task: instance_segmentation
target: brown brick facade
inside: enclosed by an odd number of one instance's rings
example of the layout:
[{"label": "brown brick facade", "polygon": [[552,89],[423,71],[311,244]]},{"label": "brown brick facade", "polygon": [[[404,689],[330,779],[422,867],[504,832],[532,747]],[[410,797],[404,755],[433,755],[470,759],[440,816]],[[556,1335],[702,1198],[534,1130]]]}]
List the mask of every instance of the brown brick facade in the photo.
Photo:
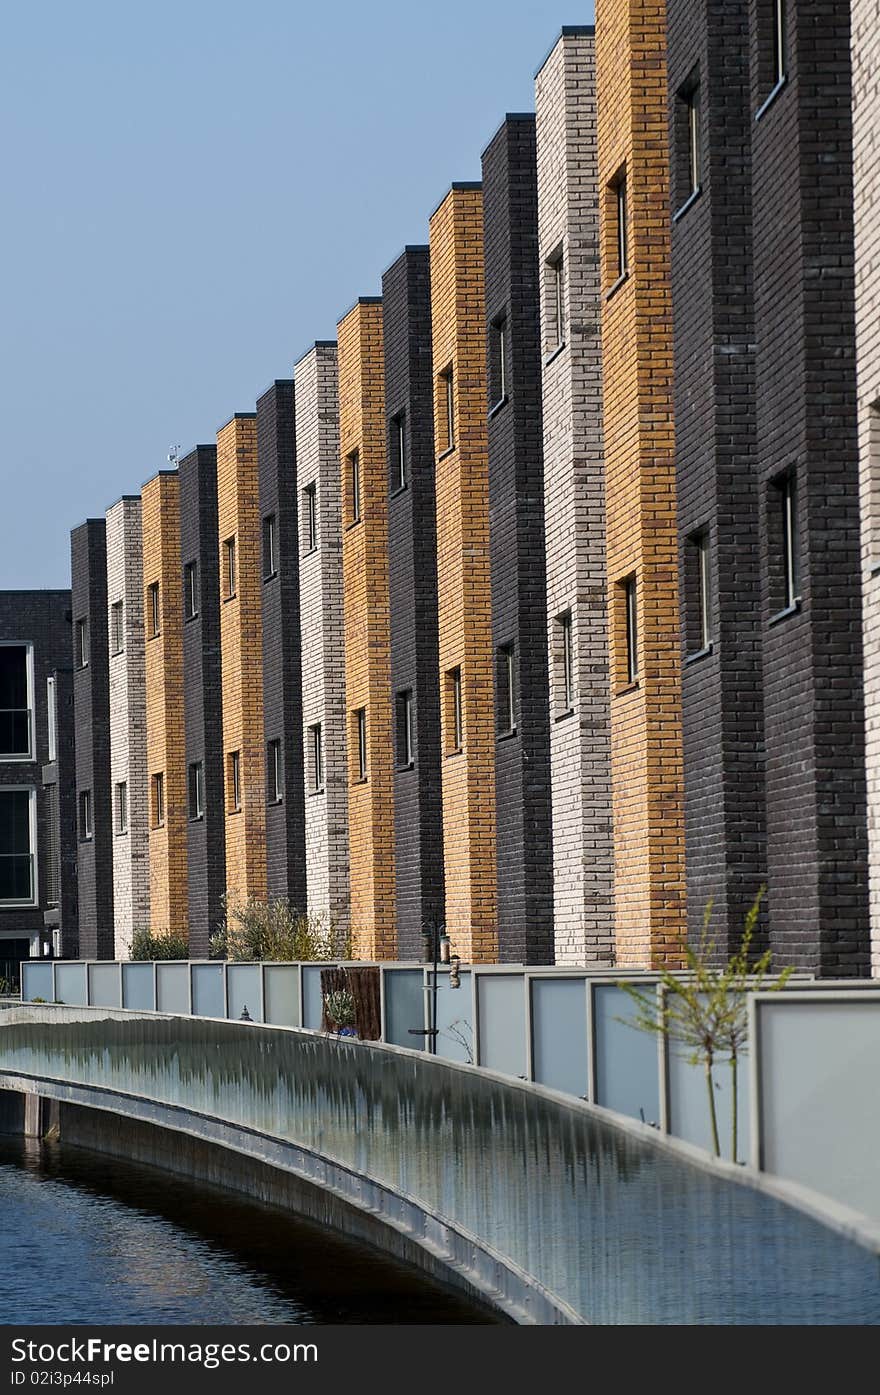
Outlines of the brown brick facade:
[{"label": "brown brick facade", "polygon": [[[596,33],[604,419],[611,681],[612,786],[615,854],[616,940],[618,964],[680,964],[685,934],[684,834],[682,799],[681,675],[679,654],[669,226],[669,177],[666,116],[665,5],[657,0],[597,0]],[[635,579],[637,677],[630,682],[627,658],[627,580]],[[625,257],[619,255],[618,208],[625,202]],[[625,200],[617,195],[624,180]]]},{"label": "brown brick facade", "polygon": [[188,924],[187,832],[182,623],[183,609],[180,551],[179,481],[176,471],[161,472],[143,486],[141,498],[143,564],[151,929],[155,932],[185,931]]},{"label": "brown brick facade", "polygon": [[[435,424],[439,659],[441,694],[443,827],[447,930],[456,953],[474,962],[494,962],[498,952],[495,825],[495,737],[489,548],[488,461],[482,198],[480,185],[454,185],[430,220],[431,294]],[[459,721],[456,714],[456,688],[460,693]]]},{"label": "brown brick facade", "polygon": [[[263,734],[262,672],[262,581],[256,422],[255,414],[237,414],[217,434],[218,534],[220,574],[220,624],[226,846],[226,879],[228,903],[234,904],[250,896],[265,900],[267,884],[265,834],[266,810],[266,782]],[[234,577],[230,577],[230,548],[234,547]]]},{"label": "brown brick facade", "polygon": [[[342,555],[349,788],[348,810],[351,924],[355,957],[388,959],[396,956],[394,856],[394,810],[388,564],[387,476],[382,303],[378,298],[358,302],[338,325],[340,465],[343,507]],[[365,769],[362,773],[358,713],[365,714]],[[357,498],[352,484],[357,472]]]}]

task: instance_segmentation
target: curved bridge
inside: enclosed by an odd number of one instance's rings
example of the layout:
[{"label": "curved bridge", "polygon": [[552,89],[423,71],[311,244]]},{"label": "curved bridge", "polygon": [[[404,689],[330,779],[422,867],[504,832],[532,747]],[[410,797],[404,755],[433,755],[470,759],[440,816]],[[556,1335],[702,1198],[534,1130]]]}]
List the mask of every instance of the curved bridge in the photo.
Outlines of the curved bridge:
[{"label": "curved bridge", "polygon": [[552,1091],[414,1052],[288,1029],[104,1009],[23,1006],[0,1013],[0,1089],[61,1102],[61,1131],[93,1146],[154,1161],[285,1204],[383,1248],[471,1292],[520,1323],[880,1323],[880,1230],[809,1193],[705,1156],[646,1127]]}]

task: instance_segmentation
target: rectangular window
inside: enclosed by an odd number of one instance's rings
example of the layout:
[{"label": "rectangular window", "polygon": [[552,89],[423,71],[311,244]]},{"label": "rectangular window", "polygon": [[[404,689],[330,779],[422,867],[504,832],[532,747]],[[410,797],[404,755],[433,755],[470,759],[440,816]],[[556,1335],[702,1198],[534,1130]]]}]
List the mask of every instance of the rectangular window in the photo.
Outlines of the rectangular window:
[{"label": "rectangular window", "polygon": [[439,432],[439,453],[444,454],[453,449],[455,444],[454,382],[452,365],[450,365],[439,375],[438,384]]},{"label": "rectangular window", "polygon": [[561,247],[546,263],[547,329],[547,353],[551,354],[561,347],[565,341],[564,290],[564,259]]},{"label": "rectangular window", "polygon": [[568,611],[559,617],[561,661],[562,674],[561,695],[561,707],[563,712],[571,712],[574,707],[574,673],[573,650],[573,623],[572,612]]},{"label": "rectangular window", "polygon": [[397,750],[397,766],[405,770],[414,766],[414,730],[413,693],[412,688],[398,692],[396,704]]},{"label": "rectangular window", "polygon": [[500,317],[490,326],[489,347],[489,402],[490,410],[499,405],[506,399],[507,393],[506,370],[507,346],[507,322],[505,317]]},{"label": "rectangular window", "polygon": [[151,789],[152,802],[151,817],[151,824],[155,829],[165,825],[164,773],[157,773],[152,776]]},{"label": "rectangular window", "polygon": [[626,668],[626,684],[634,684],[638,679],[639,670],[638,653],[637,589],[636,578],[634,574],[622,582],[625,610]]},{"label": "rectangular window", "polygon": [[0,643],[0,759],[27,760],[32,758],[32,646],[28,644]]},{"label": "rectangular window", "polygon": [[89,662],[89,631],[87,618],[82,618],[76,621],[76,661],[79,668],[85,668]]},{"label": "rectangular window", "polygon": [[787,69],[787,25],[786,0],[771,0],[772,8],[772,26],[773,86],[778,86],[785,80]]},{"label": "rectangular window", "polygon": [[270,803],[278,803],[282,801],[284,789],[282,751],[280,739],[273,739],[267,743],[267,796]]},{"label": "rectangular window", "polygon": [[204,780],[203,763],[199,761],[188,765],[188,814],[190,821],[196,821],[202,819],[204,812]]},{"label": "rectangular window", "polygon": [[459,753],[463,747],[463,714],[462,691],[462,672],[459,666],[447,672],[446,679],[447,723],[447,754]]},{"label": "rectangular window", "polygon": [[697,193],[701,186],[701,153],[700,130],[700,91],[699,84],[695,84],[686,98],[688,125],[688,169],[691,195]]},{"label": "rectangular window", "polygon": [[504,645],[497,650],[496,665],[497,725],[498,735],[502,736],[514,733],[516,729],[515,678],[514,645]]},{"label": "rectangular window", "polygon": [[361,521],[361,471],[359,451],[355,450],[348,456],[348,525],[353,525]]},{"label": "rectangular window", "polygon": [[324,788],[324,762],[322,732],[321,724],[316,724],[308,728],[309,784],[311,793],[320,793]]},{"label": "rectangular window", "polygon": [[698,70],[696,68],[677,92],[674,115],[675,129],[674,152],[675,156],[673,196],[678,209],[675,218],[679,216],[701,190],[702,177],[701,173],[700,90]]},{"label": "rectangular window", "polygon": [[236,583],[237,579],[236,564],[236,538],[233,536],[225,540],[223,547],[223,562],[224,594],[226,599],[232,599],[236,594]]},{"label": "rectangular window", "polygon": [[196,561],[191,561],[184,566],[184,613],[186,621],[197,617],[199,613],[198,578],[198,565]]},{"label": "rectangular window", "polygon": [[364,782],[367,778],[367,716],[365,708],[359,708],[354,712],[355,726],[355,747],[357,756],[356,779]]},{"label": "rectangular window", "polygon": [[34,905],[36,880],[34,872],[35,844],[35,809],[36,791],[31,788],[0,788],[0,905]]},{"label": "rectangular window", "polygon": [[156,637],[160,634],[161,622],[160,599],[160,590],[159,581],[149,584],[148,593],[148,620],[150,637]]},{"label": "rectangular window", "polygon": [[389,441],[390,477],[392,493],[406,488],[408,480],[405,425],[405,416],[402,414],[391,419]]},{"label": "rectangular window", "polygon": [[710,546],[708,531],[704,530],[691,535],[685,539],[685,612],[686,654],[691,657],[709,650],[711,642]]},{"label": "rectangular window", "polygon": [[625,169],[619,176],[615,186],[616,232],[616,279],[619,280],[628,274],[628,267],[627,182]]},{"label": "rectangular window", "polygon": [[120,654],[124,648],[124,602],[121,600],[113,603],[111,611],[111,648],[114,655]]},{"label": "rectangular window", "polygon": [[118,835],[128,834],[128,791],[127,782],[116,783],[115,793],[116,831]]},{"label": "rectangular window", "polygon": [[274,577],[277,571],[276,548],[276,517],[273,513],[263,518],[263,536],[262,541],[263,563],[263,579],[268,580]]},{"label": "rectangular window", "polygon": [[768,535],[770,554],[771,605],[777,614],[784,614],[796,607],[799,601],[799,563],[796,476],[792,469],[772,480],[769,499],[770,513]]},{"label": "rectangular window", "polygon": [[316,550],[318,543],[317,496],[316,484],[312,483],[302,490],[305,549],[307,553]]},{"label": "rectangular window", "polygon": [[48,676],[47,681],[47,714],[48,736],[48,760],[50,764],[55,762],[57,758],[57,702],[56,681],[54,676]]},{"label": "rectangular window", "polygon": [[241,774],[240,751],[234,751],[229,754],[228,771],[228,799],[230,812],[239,812],[241,808]]},{"label": "rectangular window", "polygon": [[82,790],[79,796],[79,841],[87,841],[93,838],[93,833],[92,794],[90,790]]}]

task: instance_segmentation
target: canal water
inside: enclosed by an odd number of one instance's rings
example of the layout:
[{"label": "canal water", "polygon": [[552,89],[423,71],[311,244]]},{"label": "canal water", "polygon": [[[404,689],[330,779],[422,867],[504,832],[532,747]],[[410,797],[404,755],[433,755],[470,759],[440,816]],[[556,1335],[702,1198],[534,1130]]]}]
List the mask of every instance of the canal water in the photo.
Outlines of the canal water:
[{"label": "canal water", "polygon": [[473,1323],[493,1320],[467,1302],[365,1247],[342,1239],[280,1211],[217,1189],[194,1185],[164,1172],[59,1143],[0,1138],[0,1322],[11,1324],[174,1324]]}]

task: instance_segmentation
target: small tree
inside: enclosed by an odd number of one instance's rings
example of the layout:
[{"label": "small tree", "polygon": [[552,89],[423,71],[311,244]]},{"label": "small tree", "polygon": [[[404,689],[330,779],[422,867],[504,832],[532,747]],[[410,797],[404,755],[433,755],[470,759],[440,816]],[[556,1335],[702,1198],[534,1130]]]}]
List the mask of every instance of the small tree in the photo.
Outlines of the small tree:
[{"label": "small tree", "polygon": [[703,1065],[708,1095],[710,1124],[715,1156],[721,1156],[712,1069],[717,1059],[727,1057],[731,1069],[732,1161],[737,1162],[738,1140],[738,1063],[748,1050],[748,991],[781,990],[793,970],[787,967],[772,984],[765,982],[772,966],[769,948],[750,964],[751,947],[765,889],[762,885],[746,917],[742,939],[736,952],[721,967],[715,967],[715,943],[709,932],[713,904],[711,900],[706,906],[699,946],[685,948],[687,978],[680,978],[666,968],[660,971],[660,995],[649,995],[630,983],[619,983],[637,1005],[636,1018],[628,1024],[689,1048],[688,1064]]}]

